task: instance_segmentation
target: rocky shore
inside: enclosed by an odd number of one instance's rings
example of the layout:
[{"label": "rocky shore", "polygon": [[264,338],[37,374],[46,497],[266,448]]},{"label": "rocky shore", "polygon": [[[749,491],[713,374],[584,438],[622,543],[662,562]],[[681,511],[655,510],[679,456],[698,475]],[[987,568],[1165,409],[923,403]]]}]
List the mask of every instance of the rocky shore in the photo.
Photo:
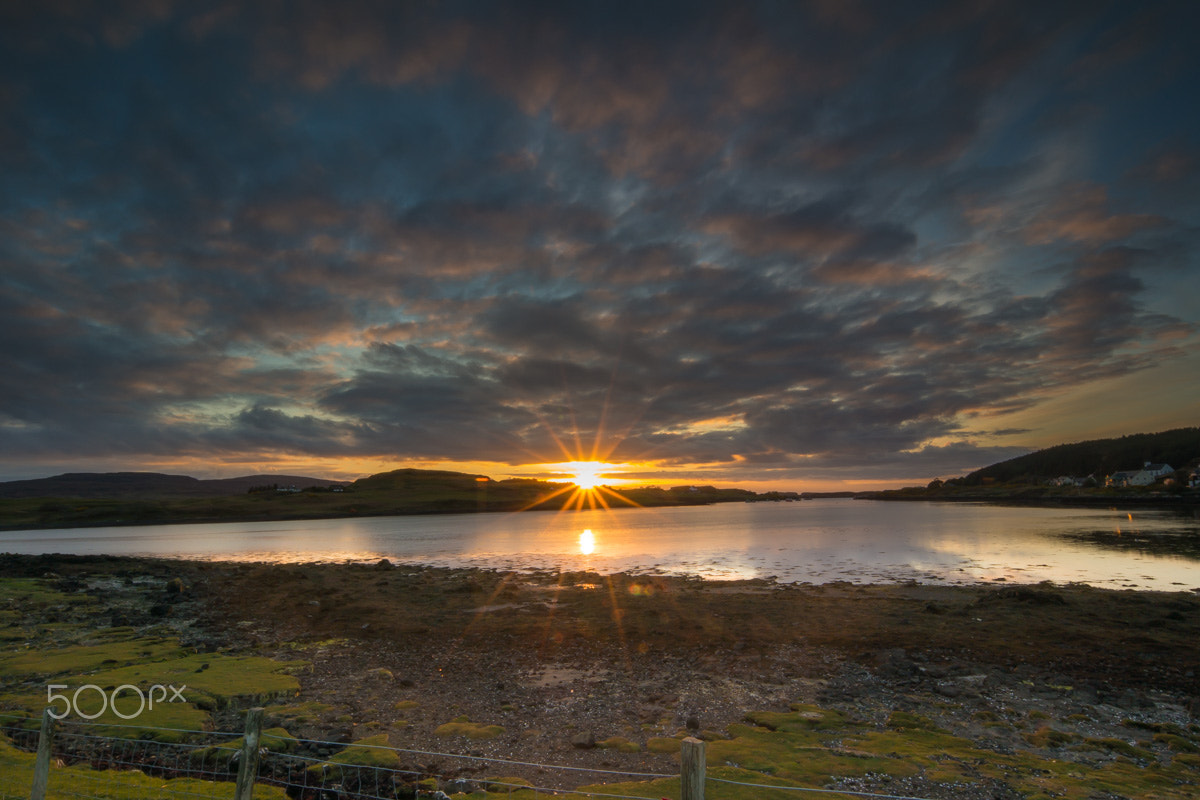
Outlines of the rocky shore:
[{"label": "rocky shore", "polygon": [[[89,595],[95,624],[176,636],[183,647],[196,652],[249,654],[306,665],[294,673],[300,690],[268,704],[268,724],[317,743],[312,754],[381,734],[391,746],[603,769],[673,772],[682,734],[725,742],[749,721],[770,731],[769,717],[794,707],[817,708],[855,723],[854,731],[884,730],[910,718],[996,756],[1021,752],[1095,768],[1124,757],[1169,762],[1200,748],[1200,598],[1193,592],[1155,593],[1047,585],[786,585],[767,580],[720,582],[666,576],[496,572],[390,564],[266,565],[107,558],[2,556],[0,579],[37,578],[60,591]],[[932,797],[1016,797],[1003,780],[980,779],[971,793],[951,792],[931,777],[916,776],[903,785]],[[248,699],[213,711],[214,725],[236,730]],[[898,788],[901,777],[883,775],[836,784]],[[55,648],[53,631],[33,647]],[[71,613],[56,609],[54,621],[69,621]]]}]

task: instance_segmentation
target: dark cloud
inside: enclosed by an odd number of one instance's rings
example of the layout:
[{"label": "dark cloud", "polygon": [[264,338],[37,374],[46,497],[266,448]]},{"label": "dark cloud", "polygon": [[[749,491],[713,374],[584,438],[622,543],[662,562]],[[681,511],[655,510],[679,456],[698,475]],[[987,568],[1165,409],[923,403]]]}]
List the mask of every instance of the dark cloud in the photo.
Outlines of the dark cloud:
[{"label": "dark cloud", "polygon": [[1195,63],[1185,32],[1197,13],[1187,5],[1041,3],[1014,12],[1004,4],[815,2],[802,4],[499,4],[54,2],[4,6],[0,43],[0,472],[22,478],[40,463],[68,466],[81,459],[229,460],[298,457],[533,462],[559,459],[598,440],[611,458],[655,463],[725,480],[948,476],[1014,453],[990,442],[1047,435],[1019,415],[1097,379],[1125,377],[1194,349],[1197,251]]}]

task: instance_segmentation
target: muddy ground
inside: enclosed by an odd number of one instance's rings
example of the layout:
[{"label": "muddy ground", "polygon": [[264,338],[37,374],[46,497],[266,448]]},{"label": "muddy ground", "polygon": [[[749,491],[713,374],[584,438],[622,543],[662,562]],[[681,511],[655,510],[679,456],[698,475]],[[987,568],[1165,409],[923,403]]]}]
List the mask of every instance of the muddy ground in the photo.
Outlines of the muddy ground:
[{"label": "muddy ground", "polygon": [[[786,710],[794,701],[814,704],[880,725],[894,711],[911,711],[996,752],[1036,749],[1039,719],[1066,723],[1083,736],[1134,739],[1138,724],[1194,725],[1200,712],[1200,598],[1196,594],[1101,590],[1080,586],[781,585],[770,580],[718,582],[664,576],[497,572],[381,564],[258,565],[106,558],[0,556],[0,576],[55,576],[60,586],[91,592],[104,601],[99,625],[171,626],[186,645],[309,661],[294,705],[310,713],[272,712],[296,736],[339,744],[386,732],[392,746],[589,767],[672,772],[676,756],[651,752],[653,741],[685,731],[714,739],[751,711]],[[504,729],[492,739],[437,736],[438,727],[460,718]],[[636,754],[589,746],[615,737],[639,746]],[[220,722],[237,729],[236,707]]]}]

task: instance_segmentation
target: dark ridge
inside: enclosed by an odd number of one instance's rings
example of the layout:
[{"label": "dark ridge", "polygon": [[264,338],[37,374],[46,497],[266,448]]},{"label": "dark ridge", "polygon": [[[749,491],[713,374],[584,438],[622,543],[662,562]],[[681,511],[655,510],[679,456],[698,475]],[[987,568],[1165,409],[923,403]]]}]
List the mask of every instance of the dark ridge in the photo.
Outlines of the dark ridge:
[{"label": "dark ridge", "polygon": [[203,480],[188,476],[145,472],[117,472],[113,473],[69,473],[47,478],[0,482],[0,498],[66,497],[107,498],[158,496],[187,497],[210,497],[241,494],[256,486],[269,485],[294,486],[298,487],[344,485],[340,482],[311,477],[284,475],[254,475],[225,479]]},{"label": "dark ridge", "polygon": [[1145,433],[1059,445],[995,464],[973,472],[959,480],[963,486],[976,486],[988,481],[1006,483],[1020,479],[1033,480],[1046,480],[1061,476],[1080,476],[1095,475],[1102,483],[1105,476],[1121,470],[1138,470],[1147,462],[1168,464],[1176,469],[1184,468],[1200,457],[1200,427],[1174,429],[1156,433]]}]

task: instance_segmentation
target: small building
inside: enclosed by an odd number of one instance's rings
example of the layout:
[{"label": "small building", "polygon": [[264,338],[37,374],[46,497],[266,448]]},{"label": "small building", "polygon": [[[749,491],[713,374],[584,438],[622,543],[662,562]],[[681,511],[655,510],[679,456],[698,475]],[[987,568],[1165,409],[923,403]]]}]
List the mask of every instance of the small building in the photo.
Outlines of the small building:
[{"label": "small building", "polygon": [[1133,485],[1132,482],[1138,473],[1135,471],[1119,471],[1107,476],[1104,486],[1109,487],[1121,488]]},{"label": "small building", "polygon": [[1151,476],[1150,481],[1151,483],[1160,478],[1172,474],[1175,470],[1169,465],[1164,463],[1154,464],[1156,463],[1145,462],[1142,472],[1147,473]]},{"label": "small building", "polygon": [[1120,487],[1137,486],[1148,486],[1160,478],[1175,472],[1168,464],[1145,462],[1141,470],[1122,471],[1114,473],[1106,479],[1106,486]]}]

